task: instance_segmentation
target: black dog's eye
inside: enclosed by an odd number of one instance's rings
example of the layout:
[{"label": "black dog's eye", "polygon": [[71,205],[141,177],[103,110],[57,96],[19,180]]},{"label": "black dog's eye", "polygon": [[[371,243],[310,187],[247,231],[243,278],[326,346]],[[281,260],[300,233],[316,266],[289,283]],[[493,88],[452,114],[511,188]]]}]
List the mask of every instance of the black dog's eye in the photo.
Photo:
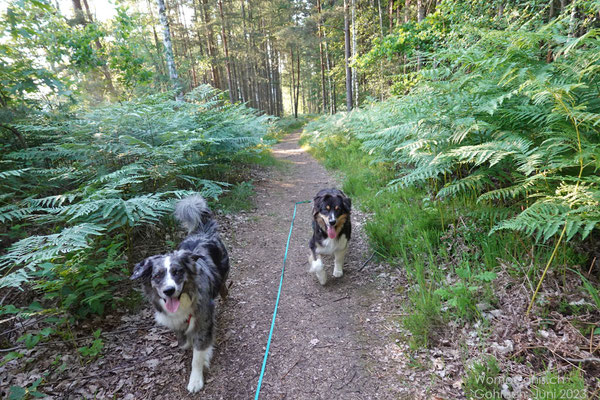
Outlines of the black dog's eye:
[{"label": "black dog's eye", "polygon": [[327,210],[330,210],[330,206],[328,204],[326,207]]},{"label": "black dog's eye", "polygon": [[335,210],[339,210],[339,206],[335,206]]}]

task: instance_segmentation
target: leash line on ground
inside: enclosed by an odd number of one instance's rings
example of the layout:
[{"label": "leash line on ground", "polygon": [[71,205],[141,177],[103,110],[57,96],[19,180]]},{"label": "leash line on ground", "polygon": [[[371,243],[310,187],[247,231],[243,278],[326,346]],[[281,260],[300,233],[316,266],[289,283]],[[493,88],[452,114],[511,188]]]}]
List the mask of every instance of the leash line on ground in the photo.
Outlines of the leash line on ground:
[{"label": "leash line on ground", "polygon": [[255,396],[255,400],[258,400],[266,366],[268,356],[278,308],[283,281],[288,251],[297,209],[298,204],[310,203],[312,201],[307,200],[294,203],[294,209],[291,223],[286,245],[278,291],[275,305],[269,334],[265,352],[263,359],[262,366],[258,382]]}]

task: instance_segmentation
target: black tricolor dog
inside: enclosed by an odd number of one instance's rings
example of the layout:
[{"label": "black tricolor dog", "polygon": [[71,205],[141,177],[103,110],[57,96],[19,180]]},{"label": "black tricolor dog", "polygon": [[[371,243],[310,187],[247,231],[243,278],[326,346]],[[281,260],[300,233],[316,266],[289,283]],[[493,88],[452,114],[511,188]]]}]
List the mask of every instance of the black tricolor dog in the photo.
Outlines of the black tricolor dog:
[{"label": "black tricolor dog", "polygon": [[229,271],[229,261],[228,254],[220,238],[215,221],[203,198],[198,195],[179,200],[174,215],[188,231],[188,235],[176,251],[163,255],[152,256],[135,265],[131,279],[141,278],[144,292],[155,308],[155,318],[158,323],[175,331],[180,345],[184,348],[193,347],[193,356],[191,374],[187,388],[191,393],[201,390],[204,384],[203,368],[209,366],[213,348],[214,312],[214,300],[220,292],[223,299],[227,294],[226,282]]},{"label": "black tricolor dog", "polygon": [[350,219],[351,205],[351,199],[346,196],[342,191],[334,188],[320,190],[313,200],[313,235],[309,242],[311,253],[309,257],[310,268],[310,272],[315,272],[317,278],[322,285],[325,285],[328,276],[324,270],[322,261],[321,254],[334,255],[334,266],[333,277],[341,277],[343,274],[343,263],[349,241],[351,237],[351,223]]}]

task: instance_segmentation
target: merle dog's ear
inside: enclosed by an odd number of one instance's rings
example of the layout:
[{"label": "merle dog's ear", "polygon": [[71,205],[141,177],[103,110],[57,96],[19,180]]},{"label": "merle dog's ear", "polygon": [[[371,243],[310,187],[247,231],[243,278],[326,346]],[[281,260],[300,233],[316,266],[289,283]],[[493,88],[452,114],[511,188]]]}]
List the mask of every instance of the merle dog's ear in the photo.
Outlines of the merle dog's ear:
[{"label": "merle dog's ear", "polygon": [[200,258],[200,255],[187,250],[178,250],[176,253],[180,263],[192,274],[196,269],[194,267],[195,262]]},{"label": "merle dog's ear", "polygon": [[143,276],[147,276],[152,270],[153,265],[153,261],[151,257],[150,257],[135,265],[133,273],[130,279],[133,280],[137,279]]}]

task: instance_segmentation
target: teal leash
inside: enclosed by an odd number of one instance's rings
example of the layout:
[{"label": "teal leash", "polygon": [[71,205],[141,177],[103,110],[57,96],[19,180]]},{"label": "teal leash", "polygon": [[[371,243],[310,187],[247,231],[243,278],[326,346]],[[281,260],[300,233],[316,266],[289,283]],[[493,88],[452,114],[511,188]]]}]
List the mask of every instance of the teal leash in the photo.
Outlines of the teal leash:
[{"label": "teal leash", "polygon": [[258,382],[255,396],[255,400],[258,400],[264,375],[265,370],[274,328],[278,308],[285,270],[285,266],[287,258],[291,236],[296,215],[297,205],[305,203],[309,203],[312,201],[301,201],[295,203],[293,215],[289,232],[284,256],[283,263],[278,291],[271,324],[269,335],[263,360],[260,376]]}]

